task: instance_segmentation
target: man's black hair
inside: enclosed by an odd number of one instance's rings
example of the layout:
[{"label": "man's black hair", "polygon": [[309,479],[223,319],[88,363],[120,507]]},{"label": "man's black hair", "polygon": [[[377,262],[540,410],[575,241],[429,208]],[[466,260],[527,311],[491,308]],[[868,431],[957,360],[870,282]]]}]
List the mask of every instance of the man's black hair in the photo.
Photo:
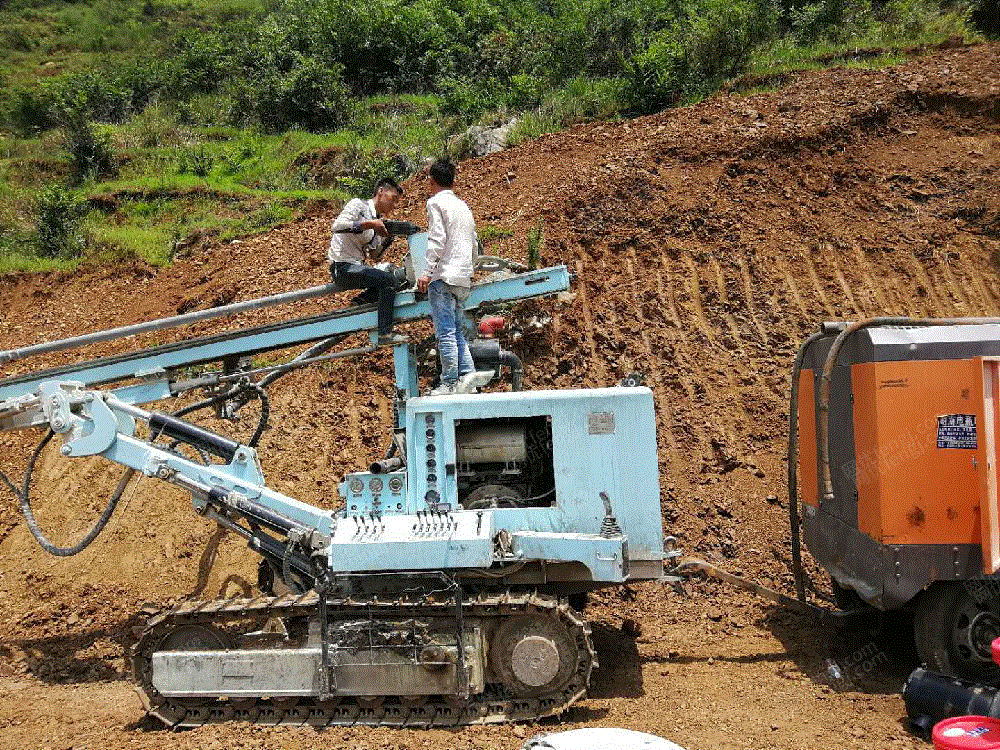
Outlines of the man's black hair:
[{"label": "man's black hair", "polygon": [[439,186],[446,188],[451,188],[454,182],[455,170],[455,166],[449,161],[445,159],[437,159],[431,166],[429,172],[430,175]]},{"label": "man's black hair", "polygon": [[393,189],[401,196],[405,193],[402,188],[392,177],[384,177],[376,184],[376,194],[381,187],[389,187]]}]

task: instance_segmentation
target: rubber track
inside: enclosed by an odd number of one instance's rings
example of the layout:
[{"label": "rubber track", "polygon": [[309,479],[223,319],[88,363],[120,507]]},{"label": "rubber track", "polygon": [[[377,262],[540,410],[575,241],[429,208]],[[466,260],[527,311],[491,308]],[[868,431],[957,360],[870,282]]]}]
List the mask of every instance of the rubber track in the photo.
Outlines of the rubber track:
[{"label": "rubber track", "polygon": [[[494,697],[488,691],[471,697],[464,704],[440,699],[413,706],[404,705],[397,696],[387,696],[383,704],[375,707],[361,705],[354,697],[335,698],[329,701],[307,698],[296,700],[252,699],[248,701],[212,700],[195,707],[172,702],[152,688],[152,656],[157,646],[173,628],[183,625],[223,626],[240,620],[313,616],[318,609],[318,597],[313,591],[299,596],[265,597],[184,604],[152,616],[132,653],[133,678],[147,698],[147,712],[172,729],[238,721],[267,725],[306,725],[318,727],[353,725],[435,727],[526,721],[560,714],[585,695],[590,675],[597,662],[588,624],[567,604],[551,597],[534,593],[509,593],[477,596],[464,600],[463,616],[472,618],[495,617],[547,611],[557,616],[577,640],[578,661],[573,676],[561,691],[532,698]],[[333,612],[357,609],[359,618],[379,609],[392,618],[427,615],[449,615],[456,605],[452,597],[411,596],[407,597],[328,600],[328,610]]]}]

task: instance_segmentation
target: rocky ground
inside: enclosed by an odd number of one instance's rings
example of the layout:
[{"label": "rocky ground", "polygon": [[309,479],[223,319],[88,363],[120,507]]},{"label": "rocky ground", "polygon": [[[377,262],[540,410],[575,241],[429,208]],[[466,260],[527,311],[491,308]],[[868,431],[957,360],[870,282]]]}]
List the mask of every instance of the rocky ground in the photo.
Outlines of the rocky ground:
[{"label": "rocky ground", "polygon": [[[656,394],[663,522],[687,550],[771,586],[790,590],[784,457],[789,371],[798,343],[822,321],[879,315],[982,316],[1000,313],[1000,48],[976,46],[942,50],[886,70],[836,69],[796,76],[771,92],[717,97],[697,105],[635,120],[585,125],[461,165],[456,188],[472,207],[492,254],[523,260],[529,232],[541,225],[543,263],[565,263],[576,276],[571,295],[517,307],[505,343],[525,359],[527,388],[613,385],[630,371],[641,371]],[[445,731],[228,726],[173,733],[152,729],[127,678],[124,656],[141,606],[236,594],[253,580],[254,560],[237,539],[217,536],[181,494],[145,478],[130,486],[115,518],[93,547],[73,558],[50,558],[30,539],[9,492],[0,504],[0,748],[316,748],[375,749],[515,748],[538,727],[504,726]],[[588,697],[565,717],[566,726],[622,726],[660,734],[691,750],[781,750],[922,747],[904,728],[899,688],[915,662],[904,621],[889,621],[881,631],[841,635],[730,588],[694,581],[681,593],[652,584],[602,593],[587,607],[602,664]],[[330,209],[312,216],[243,242],[195,249],[165,270],[127,264],[75,272],[1,277],[0,350],[322,283]],[[272,423],[259,448],[270,485],[307,502],[333,507],[342,473],[364,466],[385,448],[390,419],[391,355],[381,353],[304,370],[279,381],[271,392]],[[54,448],[42,454],[33,491],[41,525],[64,544],[90,528],[117,480],[118,470],[95,461],[61,460]],[[345,298],[256,312],[229,323],[205,322],[181,333],[187,336],[331,309]],[[19,478],[37,436],[1,433],[0,469]],[[424,184],[419,177],[408,183],[402,216],[423,223]],[[168,340],[160,334],[85,352],[89,356]],[[30,360],[4,368],[4,377],[39,365]],[[253,431],[250,414],[243,425],[222,427],[233,434]],[[430,333],[426,323],[406,327],[414,339]]]}]

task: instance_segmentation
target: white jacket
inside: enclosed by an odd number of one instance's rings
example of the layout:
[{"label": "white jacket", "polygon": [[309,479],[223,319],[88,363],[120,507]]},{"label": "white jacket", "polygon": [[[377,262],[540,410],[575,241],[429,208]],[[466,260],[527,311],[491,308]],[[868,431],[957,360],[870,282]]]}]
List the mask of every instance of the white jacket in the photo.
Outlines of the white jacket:
[{"label": "white jacket", "polygon": [[386,242],[371,229],[358,232],[360,222],[378,218],[373,200],[354,198],[347,203],[331,227],[331,242],[327,253],[328,263],[347,262],[364,265],[370,253],[374,253]]},{"label": "white jacket", "polygon": [[478,245],[474,219],[468,205],[449,189],[443,189],[427,200],[428,226],[428,239],[424,273],[433,281],[440,279],[455,286],[470,287]]}]

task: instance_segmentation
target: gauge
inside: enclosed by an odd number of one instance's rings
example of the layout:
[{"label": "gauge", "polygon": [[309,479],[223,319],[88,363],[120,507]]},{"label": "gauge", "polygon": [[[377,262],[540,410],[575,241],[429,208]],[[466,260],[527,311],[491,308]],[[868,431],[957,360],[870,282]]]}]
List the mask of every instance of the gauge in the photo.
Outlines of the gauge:
[{"label": "gauge", "polygon": [[377,494],[381,492],[383,488],[383,478],[375,476],[371,478],[369,482],[369,488],[373,494]]},{"label": "gauge", "polygon": [[364,489],[364,482],[359,478],[352,478],[349,483],[349,488],[352,494],[359,494],[363,493]]},{"label": "gauge", "polygon": [[403,485],[403,480],[399,477],[393,477],[389,479],[388,486],[391,492],[395,493],[399,493],[402,489]]}]

